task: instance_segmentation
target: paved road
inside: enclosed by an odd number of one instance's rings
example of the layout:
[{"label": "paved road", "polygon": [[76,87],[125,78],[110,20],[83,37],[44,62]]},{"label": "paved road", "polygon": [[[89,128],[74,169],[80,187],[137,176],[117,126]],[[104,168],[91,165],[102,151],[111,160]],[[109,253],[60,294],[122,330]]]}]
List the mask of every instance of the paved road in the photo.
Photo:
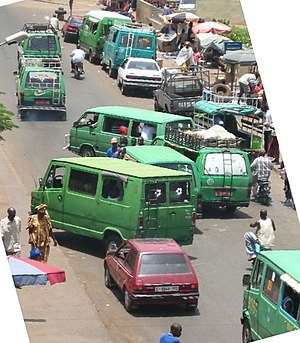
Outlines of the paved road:
[{"label": "paved road", "polygon": [[[201,295],[198,312],[192,315],[184,312],[179,308],[162,308],[154,307],[144,308],[130,316],[124,309],[121,295],[117,291],[111,292],[104,287],[103,276],[103,250],[99,242],[61,232],[56,233],[60,246],[52,249],[49,262],[66,269],[68,280],[66,284],[49,287],[21,289],[18,293],[31,341],[36,342],[82,342],[157,342],[159,335],[167,330],[172,321],[179,321],[184,327],[182,341],[191,343],[198,342],[200,336],[202,341],[221,343],[241,342],[241,329],[239,321],[242,303],[241,277],[250,267],[245,255],[243,240],[243,234],[248,230],[249,224],[258,214],[261,206],[252,202],[250,208],[238,210],[232,218],[219,211],[212,212],[197,223],[203,235],[197,235],[192,246],[185,247],[199,276]],[[17,207],[18,213],[25,223],[30,202],[30,191],[35,188],[35,182],[43,175],[51,158],[72,155],[62,150],[64,134],[68,132],[71,125],[85,109],[99,105],[120,104],[152,109],[153,101],[149,98],[122,96],[114,81],[110,78],[97,66],[86,63],[86,79],[81,81],[74,80],[69,73],[69,54],[73,46],[63,43],[63,66],[66,78],[68,117],[67,122],[45,121],[18,122],[19,129],[5,133],[6,141],[1,144],[1,156],[6,165],[0,167],[0,208],[3,215],[7,207],[13,205]],[[272,174],[272,193],[274,201],[268,212],[278,225],[277,242],[276,248],[295,249],[299,247],[300,237],[299,224],[295,211],[283,206],[282,183],[277,173]],[[24,22],[43,20],[44,15],[49,15],[53,10],[54,5],[32,1],[26,2],[11,6],[0,12],[1,35],[6,36],[20,29]],[[16,67],[16,49],[12,46],[0,50],[2,64],[0,86],[7,93],[1,99],[7,107],[16,110],[14,91],[14,79],[12,72]],[[25,256],[29,252],[25,232],[23,238],[23,249]],[[45,299],[45,304],[41,305],[39,299]]]}]

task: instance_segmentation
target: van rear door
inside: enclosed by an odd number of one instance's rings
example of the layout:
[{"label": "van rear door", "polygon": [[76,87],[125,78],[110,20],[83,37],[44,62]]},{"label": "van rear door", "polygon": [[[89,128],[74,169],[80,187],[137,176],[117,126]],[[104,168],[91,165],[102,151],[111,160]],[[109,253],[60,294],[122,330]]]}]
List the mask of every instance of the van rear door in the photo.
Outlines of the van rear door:
[{"label": "van rear door", "polygon": [[191,244],[191,238],[194,231],[194,227],[192,227],[192,222],[193,204],[194,200],[191,194],[191,182],[187,180],[176,180],[172,181],[159,181],[147,182],[145,185],[145,196],[143,213],[143,225],[145,232],[145,237],[172,238],[179,242],[186,242],[186,244]]}]

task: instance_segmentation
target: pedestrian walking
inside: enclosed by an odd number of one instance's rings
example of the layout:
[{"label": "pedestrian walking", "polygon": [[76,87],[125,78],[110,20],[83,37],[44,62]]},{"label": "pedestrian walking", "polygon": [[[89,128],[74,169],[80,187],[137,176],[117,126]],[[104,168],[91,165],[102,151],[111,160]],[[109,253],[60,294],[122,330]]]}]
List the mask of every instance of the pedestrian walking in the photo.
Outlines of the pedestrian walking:
[{"label": "pedestrian walking", "polygon": [[168,333],[163,334],[160,338],[159,343],[180,343],[179,337],[181,336],[182,331],[182,327],[180,324],[176,323],[173,323],[170,328],[170,332]]},{"label": "pedestrian walking", "polygon": [[2,239],[6,254],[7,255],[13,255],[20,256],[21,252],[21,243],[20,239],[21,227],[21,220],[17,215],[16,217],[16,212],[15,208],[11,207],[7,209],[7,217],[1,219],[0,224],[0,235]]},{"label": "pedestrian walking", "polygon": [[37,214],[29,216],[27,229],[29,230],[29,241],[32,249],[37,248],[40,250],[41,254],[37,259],[39,262],[47,263],[49,255],[50,249],[50,238],[52,238],[55,247],[57,245],[57,241],[53,233],[50,216],[47,213],[47,204],[40,204],[37,208]]},{"label": "pedestrian walking", "polygon": [[194,66],[195,64],[193,57],[193,49],[191,46],[190,42],[186,41],[183,47],[179,52],[175,61],[177,65],[181,67],[181,71],[184,72],[186,72],[187,71],[189,67]]},{"label": "pedestrian walking", "polygon": [[256,229],[255,233],[251,231],[244,234],[246,250],[247,255],[249,256],[248,260],[251,261],[255,259],[257,252],[255,248],[255,244],[259,244],[261,250],[271,250],[274,244],[275,240],[275,235],[274,233],[276,229],[274,221],[270,218],[269,218],[267,214],[267,210],[263,209],[260,212],[260,219],[250,224],[250,228],[251,227]]}]

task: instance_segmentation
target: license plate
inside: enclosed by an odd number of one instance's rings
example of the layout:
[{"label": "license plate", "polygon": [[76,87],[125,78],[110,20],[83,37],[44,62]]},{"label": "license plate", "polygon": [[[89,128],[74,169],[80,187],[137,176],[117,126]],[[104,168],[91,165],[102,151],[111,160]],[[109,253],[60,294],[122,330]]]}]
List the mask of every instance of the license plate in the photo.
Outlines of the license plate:
[{"label": "license plate", "polygon": [[50,101],[48,100],[36,100],[36,105],[49,105],[50,103]]},{"label": "license plate", "polygon": [[155,292],[175,292],[179,290],[179,286],[157,286],[159,287],[155,287]]},{"label": "license plate", "polygon": [[220,197],[230,197],[232,196],[232,192],[230,191],[215,191],[215,196]]}]

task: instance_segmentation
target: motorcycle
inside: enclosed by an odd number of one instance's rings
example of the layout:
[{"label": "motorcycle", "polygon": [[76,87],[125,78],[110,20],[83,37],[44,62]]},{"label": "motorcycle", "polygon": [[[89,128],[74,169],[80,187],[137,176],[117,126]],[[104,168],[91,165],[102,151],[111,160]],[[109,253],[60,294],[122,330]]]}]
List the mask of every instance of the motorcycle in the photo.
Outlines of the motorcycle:
[{"label": "motorcycle", "polygon": [[79,80],[84,73],[85,73],[83,69],[83,63],[81,62],[78,62],[74,63],[74,69],[73,67],[72,72],[77,80]]},{"label": "motorcycle", "polygon": [[269,206],[271,201],[270,191],[271,189],[270,185],[270,181],[266,179],[262,180],[258,180],[258,190],[256,198],[257,201],[264,205]]}]

